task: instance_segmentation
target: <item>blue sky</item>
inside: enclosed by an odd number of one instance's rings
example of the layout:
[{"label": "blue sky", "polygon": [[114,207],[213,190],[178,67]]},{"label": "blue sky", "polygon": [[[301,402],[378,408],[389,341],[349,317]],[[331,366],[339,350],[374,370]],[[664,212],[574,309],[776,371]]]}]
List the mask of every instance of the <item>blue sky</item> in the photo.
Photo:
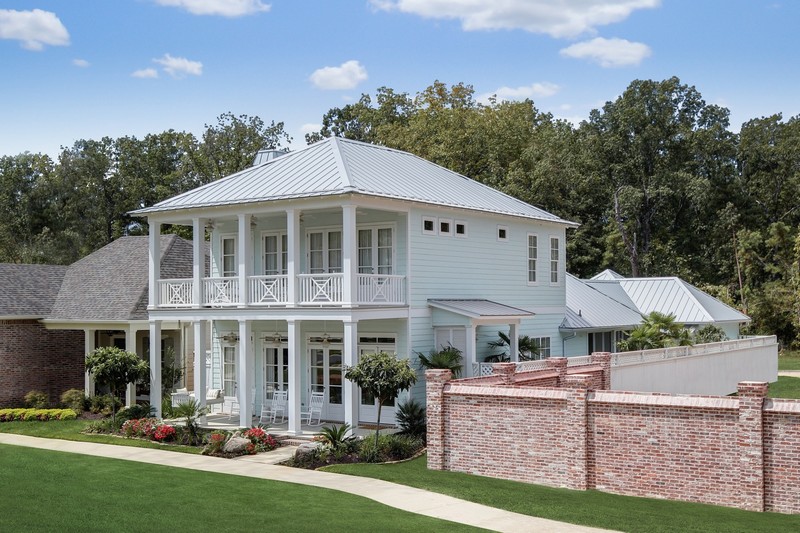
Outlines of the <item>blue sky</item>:
[{"label": "blue sky", "polygon": [[507,99],[532,98],[539,109],[576,122],[587,118],[589,111],[618,96],[633,79],[662,79],[675,75],[697,88],[708,102],[729,107],[734,132],[748,119],[780,112],[787,118],[800,114],[800,45],[800,2],[749,0],[326,0],[79,0],[39,1],[2,0],[0,12],[0,156],[30,151],[57,155],[61,146],[71,146],[76,140],[155,133],[170,129],[198,133],[227,111],[284,122],[297,147],[304,145],[303,132],[318,128],[323,114],[383,85],[414,95],[437,79],[449,84],[463,82],[473,85],[479,97],[495,93]]}]

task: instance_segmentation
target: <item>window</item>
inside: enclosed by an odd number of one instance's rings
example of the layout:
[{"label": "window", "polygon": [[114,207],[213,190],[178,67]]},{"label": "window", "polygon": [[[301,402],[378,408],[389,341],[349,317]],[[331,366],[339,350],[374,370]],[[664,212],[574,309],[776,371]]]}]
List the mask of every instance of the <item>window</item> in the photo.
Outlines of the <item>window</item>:
[{"label": "window", "polygon": [[467,226],[466,222],[462,221],[455,221],[455,236],[463,238],[467,237]]},{"label": "window", "polygon": [[550,242],[550,279],[551,283],[559,283],[559,254],[560,242],[557,237],[551,237]]},{"label": "window", "polygon": [[287,251],[287,234],[268,234],[263,237],[263,244],[264,258],[263,265],[264,275],[285,275],[287,271],[287,264],[288,260]]},{"label": "window", "polygon": [[311,274],[320,273],[337,273],[342,272],[342,234],[340,230],[332,231],[327,231],[313,232],[308,234],[309,251],[309,270]]},{"label": "window", "polygon": [[236,348],[232,346],[223,346],[223,390],[225,396],[236,396],[236,367],[235,360]]},{"label": "window", "polygon": [[448,219],[441,218],[439,221],[439,234],[443,236],[452,236],[453,232],[452,227],[452,220]]},{"label": "window", "polygon": [[551,357],[551,343],[549,337],[540,337],[538,338],[533,338],[532,340],[533,344],[537,347],[539,353],[538,354],[537,359],[543,359]]},{"label": "window", "polygon": [[438,351],[449,346],[452,346],[460,350],[466,362],[468,355],[466,351],[467,338],[466,333],[466,328],[462,327],[450,328],[444,328],[438,327],[434,329],[435,344],[434,349]]},{"label": "window", "polygon": [[423,221],[422,230],[423,234],[432,235],[436,234],[436,217],[423,217],[422,220]]},{"label": "window", "polygon": [[500,241],[507,241],[508,237],[508,228],[505,226],[497,226],[497,239]]},{"label": "window", "polygon": [[393,232],[392,228],[369,228],[369,229],[358,229],[358,272],[362,274],[380,274],[391,275],[393,271]]},{"label": "window", "polygon": [[538,248],[538,236],[533,234],[528,234],[528,283],[535,283],[537,280],[537,271]]},{"label": "window", "polygon": [[224,237],[221,239],[222,257],[222,277],[233,277],[237,276],[238,265],[236,255],[236,237]]},{"label": "window", "polygon": [[612,337],[613,332],[604,332],[590,333],[588,339],[588,351],[590,354],[594,352],[613,352]]}]

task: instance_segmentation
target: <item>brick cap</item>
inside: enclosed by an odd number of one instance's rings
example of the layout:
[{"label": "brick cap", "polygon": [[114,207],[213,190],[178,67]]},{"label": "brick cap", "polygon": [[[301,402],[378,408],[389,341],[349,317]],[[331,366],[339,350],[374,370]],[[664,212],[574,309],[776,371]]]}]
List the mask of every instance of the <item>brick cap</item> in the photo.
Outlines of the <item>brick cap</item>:
[{"label": "brick cap", "polygon": [[767,382],[751,381],[740,381],[737,386],[737,391],[739,396],[756,397],[766,397],[768,392],[769,385]]}]

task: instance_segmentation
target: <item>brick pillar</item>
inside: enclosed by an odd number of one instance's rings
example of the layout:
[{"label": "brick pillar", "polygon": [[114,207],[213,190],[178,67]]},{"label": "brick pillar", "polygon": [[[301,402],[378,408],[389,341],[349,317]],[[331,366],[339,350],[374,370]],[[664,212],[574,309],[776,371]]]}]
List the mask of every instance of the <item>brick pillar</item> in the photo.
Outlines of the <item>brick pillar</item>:
[{"label": "brick pillar", "polygon": [[426,408],[427,416],[427,464],[429,469],[436,470],[444,470],[444,444],[445,422],[444,387],[452,378],[452,371],[445,369],[431,369],[425,371],[427,404]]},{"label": "brick pillar", "polygon": [[601,390],[611,390],[611,352],[593,352],[590,357],[590,363],[600,365],[602,369],[602,385]]},{"label": "brick pillar", "polygon": [[566,483],[568,488],[576,490],[588,490],[588,448],[587,443],[588,427],[588,395],[592,377],[586,374],[574,374],[564,377],[564,388],[569,389],[567,399],[566,414],[568,429],[563,438],[564,452],[567,457],[568,462]]},{"label": "brick pillar", "polygon": [[567,358],[563,357],[551,357],[546,360],[549,370],[554,371],[558,373],[557,383],[557,387],[562,387],[564,384],[564,379],[567,374],[567,366],[568,362]]},{"label": "brick pillar", "polygon": [[742,500],[739,508],[754,511],[764,511],[764,468],[763,445],[763,408],[769,385],[765,382],[742,381],[738,383],[739,409],[739,430],[737,442],[740,453],[740,462],[739,487]]},{"label": "brick pillar", "polygon": [[492,371],[493,375],[501,377],[503,385],[513,385],[514,379],[514,375],[516,371],[516,363],[510,362],[506,363],[497,363],[492,366]]}]

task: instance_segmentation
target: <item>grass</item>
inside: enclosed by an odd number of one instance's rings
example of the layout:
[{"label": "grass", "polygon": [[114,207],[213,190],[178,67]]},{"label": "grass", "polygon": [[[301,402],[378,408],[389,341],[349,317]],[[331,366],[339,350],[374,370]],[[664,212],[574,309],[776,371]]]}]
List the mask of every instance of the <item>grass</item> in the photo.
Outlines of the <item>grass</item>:
[{"label": "grass", "polygon": [[97,434],[85,434],[81,433],[92,420],[74,420],[37,422],[39,421],[16,422],[0,422],[0,432],[25,435],[36,437],[60,439],[66,440],[107,444],[145,448],[151,448],[195,454],[199,454],[202,450],[198,447],[180,446],[176,445],[166,446],[154,442],[135,439],[127,439],[109,435]]},{"label": "grass", "polygon": [[613,495],[596,491],[572,491],[453,472],[429,471],[424,456],[408,462],[386,465],[351,464],[326,467],[327,471],[381,479],[428,490],[518,513],[588,526],[631,532],[751,532],[800,531],[800,516],[750,512],[729,508],[700,504]]},{"label": "grass", "polygon": [[105,532],[110,531],[142,532],[163,531],[179,532],[253,530],[292,532],[319,531],[478,531],[469,527],[393,509],[365,498],[330,490],[307,486],[87,456],[4,445],[0,445],[0,470],[3,474],[0,495],[4,510],[0,515],[0,531],[50,532],[55,531]]},{"label": "grass", "polygon": [[796,370],[800,371],[800,352],[796,351],[785,351],[778,359],[778,370]]},{"label": "grass", "polygon": [[769,384],[768,396],[772,398],[777,398],[800,399],[800,378],[796,377],[779,376],[777,381]]}]

